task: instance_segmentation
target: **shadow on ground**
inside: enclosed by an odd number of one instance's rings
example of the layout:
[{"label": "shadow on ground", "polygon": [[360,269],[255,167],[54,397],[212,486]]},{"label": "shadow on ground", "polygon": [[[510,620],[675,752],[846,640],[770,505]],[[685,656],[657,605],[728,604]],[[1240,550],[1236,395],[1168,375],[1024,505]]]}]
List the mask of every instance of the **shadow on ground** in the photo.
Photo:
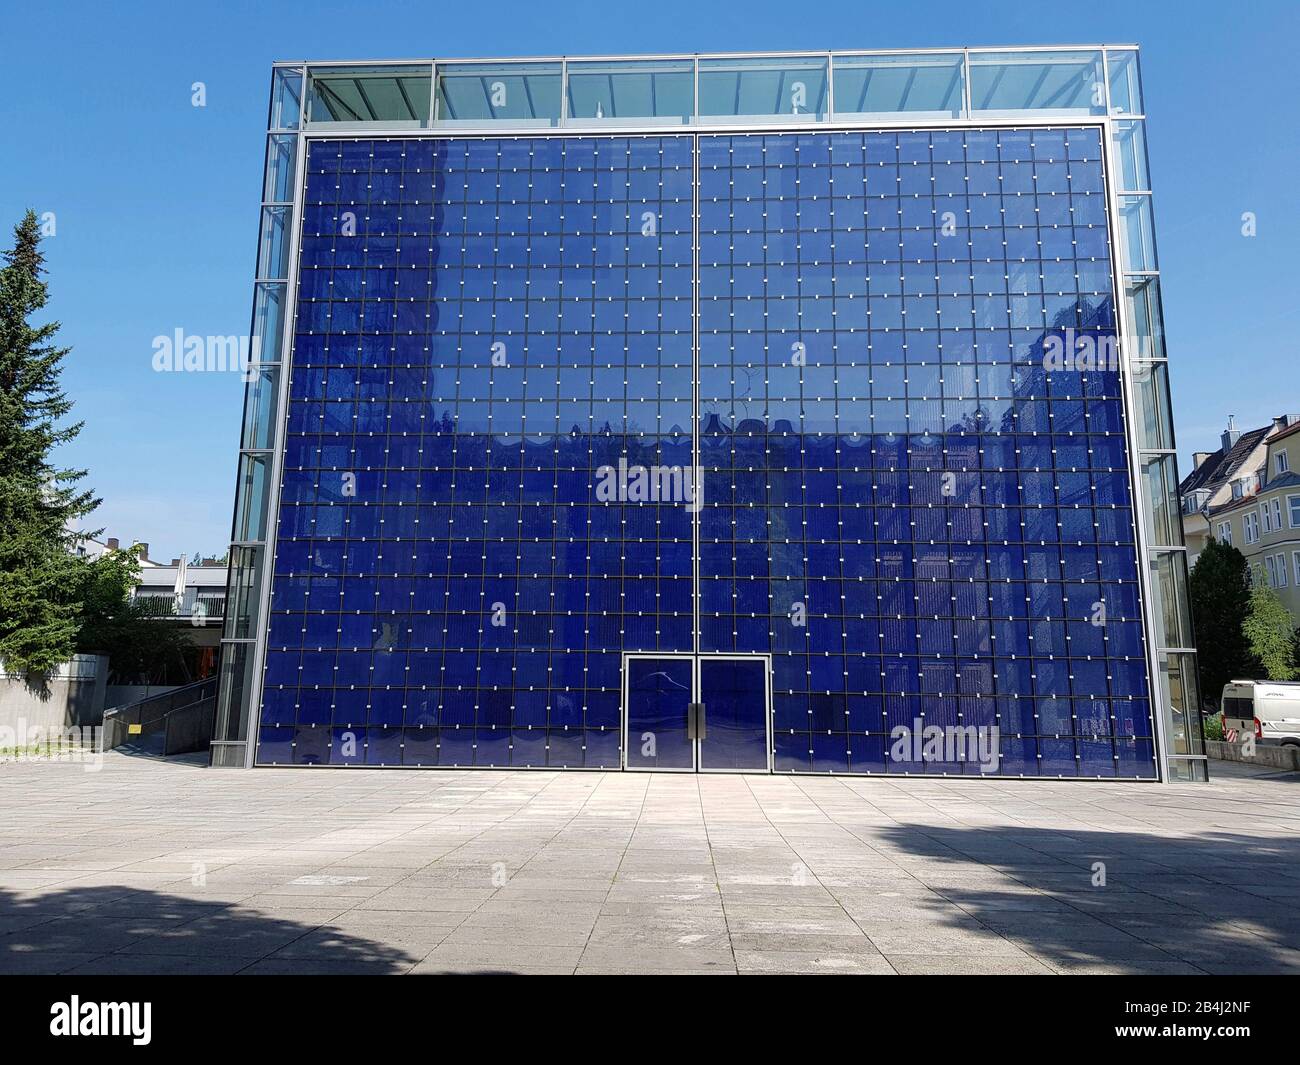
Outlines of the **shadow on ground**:
[{"label": "shadow on ground", "polygon": [[1190,838],[1112,831],[1068,831],[1026,827],[1007,828],[894,826],[880,836],[895,850],[939,862],[918,875],[928,889],[912,901],[931,921],[937,913],[946,926],[969,928],[972,918],[1058,969],[1084,971],[1106,969],[1123,972],[1300,973],[1300,838],[1249,836],[1207,831]]},{"label": "shadow on ground", "polygon": [[205,974],[250,973],[399,973],[407,970],[420,959],[399,949],[312,921],[153,891],[112,885],[70,887],[20,899],[12,892],[0,890],[0,973]]}]

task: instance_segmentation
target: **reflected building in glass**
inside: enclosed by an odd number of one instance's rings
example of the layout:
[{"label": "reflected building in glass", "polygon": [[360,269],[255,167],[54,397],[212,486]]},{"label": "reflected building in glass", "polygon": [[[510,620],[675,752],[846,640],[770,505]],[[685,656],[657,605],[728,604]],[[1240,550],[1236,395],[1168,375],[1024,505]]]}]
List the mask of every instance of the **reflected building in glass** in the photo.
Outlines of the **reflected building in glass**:
[{"label": "reflected building in glass", "polygon": [[1137,60],[1133,46],[1051,49],[276,65],[273,76],[254,316],[263,361],[250,374],[241,447],[214,765],[470,766],[1190,780],[1205,779]]}]

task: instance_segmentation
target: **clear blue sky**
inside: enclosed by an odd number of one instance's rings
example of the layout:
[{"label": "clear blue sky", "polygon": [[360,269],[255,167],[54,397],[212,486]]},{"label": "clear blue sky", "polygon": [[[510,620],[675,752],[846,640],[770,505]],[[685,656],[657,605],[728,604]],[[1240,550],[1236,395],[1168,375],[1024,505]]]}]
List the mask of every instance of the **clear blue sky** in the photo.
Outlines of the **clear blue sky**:
[{"label": "clear blue sky", "polygon": [[[1229,411],[1246,427],[1300,407],[1296,329],[1300,327],[1299,212],[1300,137],[1294,78],[1300,65],[1300,5],[1284,0],[1236,4],[1196,2],[989,3],[750,0],[658,0],[645,4],[487,0],[472,4],[247,0],[211,4],[51,2],[10,4],[3,17],[5,45],[0,67],[0,222],[7,233],[25,207],[56,212],[58,235],[46,243],[54,295],[50,310],[74,347],[64,379],[86,428],[63,460],[90,469],[89,483],[105,501],[93,521],[111,535],[150,542],[153,557],[223,550],[228,539],[242,392],[234,375],[154,373],[151,339],[179,328],[199,335],[248,332],[269,71],[273,59],[378,58],[1131,42],[1141,45],[1177,430],[1185,474],[1191,450],[1211,450]],[[1258,237],[1240,236],[1244,211],[1258,216]],[[190,106],[194,81],[207,84],[207,107]]]}]

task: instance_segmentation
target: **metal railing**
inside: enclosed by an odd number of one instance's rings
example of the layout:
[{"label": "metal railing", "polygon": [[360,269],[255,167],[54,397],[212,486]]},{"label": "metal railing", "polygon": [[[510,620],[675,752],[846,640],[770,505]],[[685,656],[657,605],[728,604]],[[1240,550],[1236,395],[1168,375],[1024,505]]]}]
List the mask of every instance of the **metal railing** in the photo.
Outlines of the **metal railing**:
[{"label": "metal railing", "polygon": [[211,620],[224,618],[225,602],[225,592],[209,593],[190,588],[179,598],[173,595],[136,594],[135,601],[147,616],[161,618],[193,618],[196,613]]},{"label": "metal railing", "polygon": [[128,743],[136,743],[163,756],[205,749],[211,740],[213,715],[215,708],[217,677],[212,677],[105,711],[103,730],[103,749],[107,751]]}]

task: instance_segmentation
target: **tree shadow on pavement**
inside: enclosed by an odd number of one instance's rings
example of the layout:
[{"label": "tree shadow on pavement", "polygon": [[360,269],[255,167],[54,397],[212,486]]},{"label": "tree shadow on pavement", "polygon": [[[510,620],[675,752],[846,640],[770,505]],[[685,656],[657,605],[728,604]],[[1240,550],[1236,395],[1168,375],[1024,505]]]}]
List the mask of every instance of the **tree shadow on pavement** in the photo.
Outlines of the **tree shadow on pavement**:
[{"label": "tree shadow on pavement", "polygon": [[1258,973],[1300,973],[1300,837],[1260,837],[1208,830],[1192,837],[1114,831],[1061,830],[1029,827],[970,827],[897,825],[885,829],[876,841],[921,882],[905,901],[932,922],[937,913],[950,928],[989,928],[1059,971]]},{"label": "tree shadow on pavement", "polygon": [[117,885],[93,885],[51,890],[24,897],[0,888],[0,974],[30,973],[143,974],[314,973],[400,973],[408,970],[420,959],[400,949],[331,927],[328,921],[303,920],[229,903],[202,901],[157,891]]}]

